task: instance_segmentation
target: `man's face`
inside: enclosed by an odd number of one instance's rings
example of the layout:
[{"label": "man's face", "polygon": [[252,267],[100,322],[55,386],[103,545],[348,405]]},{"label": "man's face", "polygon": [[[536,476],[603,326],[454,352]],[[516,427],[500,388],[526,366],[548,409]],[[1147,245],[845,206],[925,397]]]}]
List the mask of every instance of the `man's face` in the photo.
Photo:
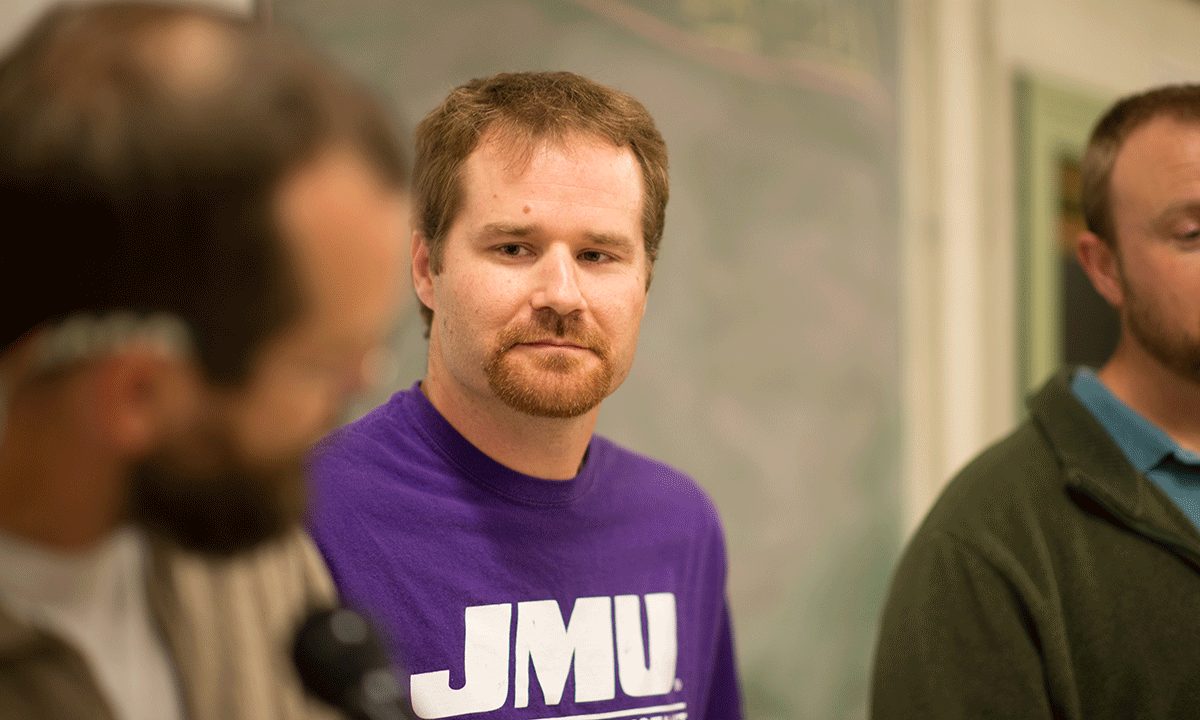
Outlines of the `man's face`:
[{"label": "man's face", "polygon": [[[648,269],[641,231],[642,180],[639,165],[631,151],[588,136],[574,136],[562,144],[542,143],[533,149],[526,164],[515,162],[512,146],[495,136],[485,139],[465,162],[463,207],[447,233],[439,275],[416,273],[418,296],[435,312],[430,337],[430,374],[469,404],[484,405],[497,401],[533,416],[569,418],[590,412],[623,381],[632,365],[640,323],[645,309]],[[419,267],[424,245],[418,240],[413,243]]]},{"label": "man's face", "polygon": [[1169,369],[1191,380],[1200,380],[1200,125],[1183,123],[1161,116],[1132,132],[1120,150],[1111,177],[1112,213],[1115,220],[1122,292],[1121,315],[1131,337],[1149,354]]},{"label": "man's face", "polygon": [[330,152],[285,182],[277,197],[276,210],[288,250],[292,252],[305,303],[299,320],[268,342],[258,354],[249,380],[236,390],[208,390],[196,420],[137,470],[132,510],[138,519],[196,549],[225,553],[248,547],[293,525],[304,512],[303,460],[309,447],[335,424],[347,401],[372,381],[372,359],[385,341],[393,319],[403,270],[402,241],[407,219],[401,195],[381,182],[362,160],[350,152]]}]

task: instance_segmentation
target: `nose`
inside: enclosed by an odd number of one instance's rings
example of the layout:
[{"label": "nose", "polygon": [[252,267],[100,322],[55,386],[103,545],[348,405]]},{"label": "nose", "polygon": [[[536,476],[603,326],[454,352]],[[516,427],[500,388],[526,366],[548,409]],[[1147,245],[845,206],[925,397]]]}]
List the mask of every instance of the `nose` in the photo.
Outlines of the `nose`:
[{"label": "nose", "polygon": [[560,315],[564,316],[583,309],[585,302],[579,284],[579,269],[572,252],[567,248],[556,247],[539,259],[539,273],[537,279],[537,288],[531,299],[535,309],[550,308]]}]

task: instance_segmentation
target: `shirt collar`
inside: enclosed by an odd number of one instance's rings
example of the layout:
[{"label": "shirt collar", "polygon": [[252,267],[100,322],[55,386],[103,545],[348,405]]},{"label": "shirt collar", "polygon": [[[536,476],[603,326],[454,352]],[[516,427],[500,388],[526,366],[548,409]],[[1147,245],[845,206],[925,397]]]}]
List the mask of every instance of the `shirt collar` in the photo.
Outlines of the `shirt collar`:
[{"label": "shirt collar", "polygon": [[1132,465],[1143,474],[1154,468],[1165,458],[1172,455],[1179,461],[1189,465],[1200,465],[1200,456],[1179,446],[1167,433],[1131,408],[1114,395],[1097,377],[1091,369],[1078,368],[1071,383],[1072,392],[1106,430]]}]

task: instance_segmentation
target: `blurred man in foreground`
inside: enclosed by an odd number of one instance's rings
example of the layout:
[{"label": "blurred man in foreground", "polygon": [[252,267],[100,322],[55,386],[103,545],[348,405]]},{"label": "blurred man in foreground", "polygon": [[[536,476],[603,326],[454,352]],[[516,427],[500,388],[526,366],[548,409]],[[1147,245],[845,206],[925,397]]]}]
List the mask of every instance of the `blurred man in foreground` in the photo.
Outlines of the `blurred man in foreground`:
[{"label": "blurred man in foreground", "polygon": [[286,659],[290,633],[307,606],[333,597],[327,574],[296,522],[304,510],[303,455],[332,424],[346,398],[365,384],[371,359],[389,326],[401,281],[404,163],[383,114],[361,89],[310,52],[239,17],[201,8],[120,2],[53,10],[0,61],[0,214],[5,224],[0,342],[0,715],[7,719],[82,718],[230,720],[315,717]]},{"label": "blurred man in foreground", "polygon": [[564,716],[737,719],[740,706],[725,588],[725,550],[719,520],[710,500],[689,477],[593,434],[601,401],[620,386],[630,369],[663,227],[668,191],[666,147],[651,117],[635,99],[570,73],[504,74],[460,86],[418,126],[415,182],[417,229],[412,240],[413,275],[431,335],[425,379],[321,444],[311,529],[345,597],[376,615],[390,632],[408,672],[413,708],[424,719],[489,712],[490,719]]},{"label": "blurred man in foreground", "polygon": [[1200,303],[1200,85],[1157,89],[1120,101],[1097,123],[1083,161],[1083,202],[1088,228],[1077,241],[1078,257],[1096,289],[1119,311],[1122,333],[1114,354],[1100,370],[1068,369],[1054,378],[1031,400],[1029,421],[974,461],[949,485],[912,541],[897,570],[884,614],[874,677],[874,718],[1066,718],[1193,717],[1200,702],[1200,628],[1195,621],[1200,592]]}]

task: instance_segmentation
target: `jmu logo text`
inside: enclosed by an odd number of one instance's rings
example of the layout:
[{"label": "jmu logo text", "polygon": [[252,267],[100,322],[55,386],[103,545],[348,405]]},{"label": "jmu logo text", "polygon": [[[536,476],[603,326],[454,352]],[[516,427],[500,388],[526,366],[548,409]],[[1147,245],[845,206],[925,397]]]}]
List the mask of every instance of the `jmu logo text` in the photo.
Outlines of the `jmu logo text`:
[{"label": "jmu logo text", "polygon": [[[410,683],[412,704],[417,715],[428,719],[494,711],[504,706],[509,696],[510,656],[514,665],[513,707],[528,707],[532,667],[547,706],[560,703],[569,673],[574,672],[574,699],[577,703],[615,699],[617,682],[626,696],[642,697],[666,694],[674,688],[677,656],[676,609],[674,593],[656,593],[643,596],[588,597],[576,599],[568,623],[555,600],[517,602],[515,639],[511,637],[513,603],[466,607],[465,616],[464,687],[450,688],[450,670],[412,674]],[[643,643],[641,608],[644,600],[648,648]]]}]

